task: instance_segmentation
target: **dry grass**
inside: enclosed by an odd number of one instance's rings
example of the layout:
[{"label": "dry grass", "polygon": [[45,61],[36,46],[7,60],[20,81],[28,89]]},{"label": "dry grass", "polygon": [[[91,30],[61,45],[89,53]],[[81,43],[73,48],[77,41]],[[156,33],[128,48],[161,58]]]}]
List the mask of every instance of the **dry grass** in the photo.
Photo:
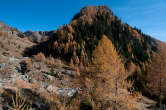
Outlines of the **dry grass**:
[{"label": "dry grass", "polygon": [[31,110],[31,105],[33,104],[27,104],[25,97],[23,100],[21,97],[18,91],[16,91],[16,95],[14,96],[12,96],[12,106],[7,105],[9,106],[8,107],[12,110]]},{"label": "dry grass", "polygon": [[17,78],[14,82],[15,83],[11,84],[11,86],[19,88],[25,88],[34,90],[35,89],[39,88],[39,84],[35,83],[28,83],[24,81]]},{"label": "dry grass", "polygon": [[0,69],[0,74],[1,78],[8,78],[13,72],[12,66],[5,66],[5,67]]},{"label": "dry grass", "polygon": [[33,45],[34,45],[34,44],[26,39],[20,38],[17,36],[13,35],[0,31],[0,49],[2,53],[8,51],[9,51],[9,55],[7,56],[15,56],[17,58],[22,56],[24,49]]}]

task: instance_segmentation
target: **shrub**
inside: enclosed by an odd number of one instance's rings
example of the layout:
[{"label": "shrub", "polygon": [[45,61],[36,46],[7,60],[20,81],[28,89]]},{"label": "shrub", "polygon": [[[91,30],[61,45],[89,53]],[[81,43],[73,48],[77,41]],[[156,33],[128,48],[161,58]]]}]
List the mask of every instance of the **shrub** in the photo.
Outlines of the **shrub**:
[{"label": "shrub", "polygon": [[13,110],[31,110],[31,108],[32,104],[28,104],[26,99],[22,99],[18,91],[17,90],[15,96],[12,96],[12,106],[7,105],[9,106],[7,107]]},{"label": "shrub", "polygon": [[49,58],[50,62],[49,60],[50,64],[51,65],[55,65],[55,59],[52,57]]},{"label": "shrub", "polygon": [[24,38],[24,34],[20,33],[18,33],[17,36],[21,38]]},{"label": "shrub", "polygon": [[44,54],[41,52],[40,51],[37,55],[36,57],[35,55],[35,59],[38,61],[45,61],[45,59],[46,59]]},{"label": "shrub", "polygon": [[60,80],[64,79],[62,78],[64,77],[60,75],[59,72],[55,72],[54,67],[51,67],[50,70],[50,74],[49,75],[53,76],[59,79]]},{"label": "shrub", "polygon": [[76,76],[80,76],[80,71],[79,67],[76,67]]},{"label": "shrub", "polygon": [[93,108],[91,104],[88,100],[87,98],[83,98],[80,103],[80,110],[93,110]]},{"label": "shrub", "polygon": [[74,67],[73,59],[71,57],[70,64],[70,68],[73,69]]},{"label": "shrub", "polygon": [[28,72],[32,69],[32,61],[29,59],[27,59],[20,62],[21,69],[21,72],[24,74]]}]

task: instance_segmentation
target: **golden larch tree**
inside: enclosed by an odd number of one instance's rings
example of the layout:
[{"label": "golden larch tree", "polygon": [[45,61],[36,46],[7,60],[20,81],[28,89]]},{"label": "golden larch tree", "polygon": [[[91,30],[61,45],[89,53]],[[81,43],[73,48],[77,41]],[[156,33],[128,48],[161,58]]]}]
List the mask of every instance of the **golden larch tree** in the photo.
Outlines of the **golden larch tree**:
[{"label": "golden larch tree", "polygon": [[147,78],[148,82],[147,86],[149,90],[151,95],[153,96],[157,96],[158,98],[158,100],[161,106],[161,104],[163,99],[166,94],[165,95],[166,91],[166,67],[165,69],[166,65],[166,48],[161,42],[158,47],[158,48],[157,52],[153,54],[152,61],[151,65],[149,66],[148,71]]},{"label": "golden larch tree", "polygon": [[131,109],[132,110],[135,106],[137,97],[133,97],[130,92],[127,91],[128,88],[132,86],[132,84],[126,81],[126,79],[128,75],[124,67],[124,64],[121,57],[118,54],[114,46],[107,36],[103,35],[101,40],[100,40],[98,45],[94,51],[93,50],[92,56],[93,70],[92,74],[94,73],[96,77],[97,83],[98,87],[96,87],[96,97],[102,100],[108,101],[114,105],[114,110],[117,110],[118,108],[118,107],[122,106],[125,108]]}]

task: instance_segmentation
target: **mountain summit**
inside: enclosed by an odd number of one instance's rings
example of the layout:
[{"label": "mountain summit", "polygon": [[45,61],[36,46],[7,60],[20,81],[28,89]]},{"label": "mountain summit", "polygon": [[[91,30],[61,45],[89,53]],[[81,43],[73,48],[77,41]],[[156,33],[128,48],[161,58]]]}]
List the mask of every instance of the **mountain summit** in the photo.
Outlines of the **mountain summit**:
[{"label": "mountain summit", "polygon": [[90,20],[88,19],[93,20],[95,20],[93,19],[97,16],[96,15],[106,14],[107,13],[111,16],[113,16],[113,14],[111,10],[110,11],[109,7],[102,5],[104,6],[97,6],[99,7],[95,6],[89,6],[82,8],[80,12],[76,14],[73,18],[73,20],[77,20],[79,19],[86,20]]}]

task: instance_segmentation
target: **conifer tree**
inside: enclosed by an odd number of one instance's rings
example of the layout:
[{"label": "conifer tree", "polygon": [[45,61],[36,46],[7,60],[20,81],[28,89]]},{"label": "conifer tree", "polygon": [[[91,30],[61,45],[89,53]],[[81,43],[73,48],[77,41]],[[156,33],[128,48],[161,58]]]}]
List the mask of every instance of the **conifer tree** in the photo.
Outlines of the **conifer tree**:
[{"label": "conifer tree", "polygon": [[165,54],[166,47],[164,47],[161,43],[158,48],[157,53],[155,53],[152,60],[153,60],[151,65],[150,66],[148,73],[147,80],[148,78],[149,84],[148,82],[148,87],[151,91],[151,95],[157,95],[158,97],[158,101],[160,107],[162,105],[162,101],[164,97],[166,90],[163,88],[165,88],[166,80],[165,81],[166,75],[165,77],[166,71],[166,52]]},{"label": "conifer tree", "polygon": [[[134,105],[136,101],[136,97],[131,96],[129,92],[127,92],[127,89],[132,86],[132,84],[126,81],[126,79],[128,75],[126,71],[125,72],[124,64],[121,57],[118,54],[112,43],[107,37],[108,36],[103,35],[101,40],[100,40],[98,45],[92,54],[93,70],[92,74],[94,73],[95,74],[96,72],[96,79],[100,80],[101,81],[97,81],[99,87],[96,88],[96,91],[98,95],[100,94],[100,96],[96,96],[97,97],[100,99],[100,98],[104,98],[101,100],[106,100],[113,104],[114,106],[114,110],[116,110],[120,107],[119,104],[120,103],[124,106],[129,108],[134,106],[132,105]],[[128,100],[128,102],[125,101]]]},{"label": "conifer tree", "polygon": [[74,67],[73,59],[71,57],[70,62],[70,68],[73,69]]}]

